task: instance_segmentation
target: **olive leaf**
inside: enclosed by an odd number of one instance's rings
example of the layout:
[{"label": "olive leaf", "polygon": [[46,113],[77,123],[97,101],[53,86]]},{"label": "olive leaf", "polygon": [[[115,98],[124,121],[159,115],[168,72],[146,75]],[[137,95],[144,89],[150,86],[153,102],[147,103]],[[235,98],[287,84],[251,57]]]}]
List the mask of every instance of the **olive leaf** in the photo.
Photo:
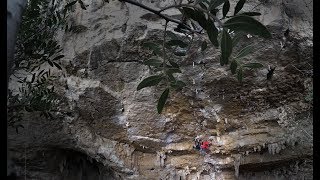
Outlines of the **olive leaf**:
[{"label": "olive leaf", "polygon": [[171,67],[178,68],[179,68],[179,65],[173,61],[171,60],[169,60],[169,63],[173,66]]},{"label": "olive leaf", "polygon": [[224,23],[224,27],[237,32],[237,31],[241,31],[252,34],[258,35],[265,38],[270,38],[272,37],[271,34],[265,26],[250,16],[240,15],[232,18],[231,18]]},{"label": "olive leaf", "polygon": [[232,40],[228,32],[224,29],[222,33],[221,44],[221,63],[222,65],[227,64],[228,64],[228,61],[230,56],[232,52]]},{"label": "olive leaf", "polygon": [[241,58],[249,54],[254,51],[253,45],[249,45],[245,47],[239,51],[239,53],[234,57],[237,59]]},{"label": "olive leaf", "polygon": [[230,5],[229,0],[226,0],[223,6],[223,17],[227,17],[226,16],[230,8]]},{"label": "olive leaf", "polygon": [[182,48],[184,48],[188,46],[189,45],[181,40],[173,39],[175,40],[171,40],[166,43],[168,46],[178,46]]},{"label": "olive leaf", "polygon": [[153,75],[155,76],[151,76],[146,78],[140,82],[140,83],[137,88],[137,90],[139,90],[143,88],[157,85],[164,77],[161,75]]},{"label": "olive leaf", "polygon": [[237,66],[238,64],[236,60],[232,60],[234,61],[231,61],[230,67],[232,74],[235,74],[237,69]]},{"label": "olive leaf", "polygon": [[163,62],[159,59],[161,58],[155,57],[152,58],[144,62],[145,65],[154,66],[155,67],[159,67]]},{"label": "olive leaf", "polygon": [[152,42],[146,42],[142,44],[143,47],[151,50],[156,54],[161,55],[162,53],[162,52],[158,45]]},{"label": "olive leaf", "polygon": [[247,0],[239,0],[239,1],[236,5],[235,9],[234,14],[235,15],[242,9],[244,4],[246,1]]},{"label": "olive leaf", "polygon": [[225,2],[225,0],[212,0],[210,3],[209,8],[210,10],[214,9],[219,6]]},{"label": "olive leaf", "polygon": [[201,51],[204,51],[207,47],[207,42],[205,41],[204,40],[201,44]]},{"label": "olive leaf", "polygon": [[253,16],[259,16],[262,14],[258,12],[244,12],[238,15],[242,15]]},{"label": "olive leaf", "polygon": [[157,108],[159,114],[161,113],[163,109],[169,94],[169,88],[166,88],[161,95],[158,101]]}]

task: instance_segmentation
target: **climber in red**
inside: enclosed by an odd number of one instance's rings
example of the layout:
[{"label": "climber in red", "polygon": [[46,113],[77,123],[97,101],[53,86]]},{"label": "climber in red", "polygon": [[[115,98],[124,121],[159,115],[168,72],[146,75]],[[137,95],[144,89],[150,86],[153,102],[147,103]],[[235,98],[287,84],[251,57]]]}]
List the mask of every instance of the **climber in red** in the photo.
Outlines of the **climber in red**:
[{"label": "climber in red", "polygon": [[209,150],[209,146],[212,144],[208,141],[204,141],[204,143],[203,141],[200,147],[200,151],[204,154],[206,154]]}]

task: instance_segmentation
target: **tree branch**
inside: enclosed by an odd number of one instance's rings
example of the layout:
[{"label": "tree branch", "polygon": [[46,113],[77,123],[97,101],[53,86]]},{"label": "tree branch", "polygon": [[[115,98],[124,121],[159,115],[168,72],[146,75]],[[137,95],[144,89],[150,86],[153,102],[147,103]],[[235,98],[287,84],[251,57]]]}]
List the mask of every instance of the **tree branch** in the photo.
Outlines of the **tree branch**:
[{"label": "tree branch", "polygon": [[167,21],[173,22],[178,24],[182,26],[184,28],[192,32],[199,33],[199,32],[194,30],[190,27],[184,23],[176,19],[174,19],[166,15],[162,14],[157,10],[151,8],[135,1],[131,0],[118,0],[122,2],[126,2],[128,3],[142,8],[143,9],[147,10],[159,16]]},{"label": "tree branch", "polygon": [[187,7],[192,8],[205,12],[206,14],[217,22],[218,22],[219,26],[222,27],[223,27],[223,24],[220,19],[215,16],[209,12],[209,11],[202,8],[198,7],[194,5],[188,4],[178,4],[180,5],[176,5],[168,6],[158,11],[158,13],[160,13],[164,11],[172,8]]}]

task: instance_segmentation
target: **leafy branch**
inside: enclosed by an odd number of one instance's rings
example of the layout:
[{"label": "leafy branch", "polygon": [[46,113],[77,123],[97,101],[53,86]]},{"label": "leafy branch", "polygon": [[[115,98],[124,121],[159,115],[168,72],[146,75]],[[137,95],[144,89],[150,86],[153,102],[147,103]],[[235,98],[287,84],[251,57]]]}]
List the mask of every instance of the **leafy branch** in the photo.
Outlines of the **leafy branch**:
[{"label": "leafy branch", "polygon": [[[154,13],[165,19],[166,23],[162,45],[163,50],[162,64],[161,59],[158,55],[160,54],[160,48],[154,43],[150,42],[142,44],[144,47],[152,50],[155,56],[145,62],[146,65],[151,66],[157,71],[162,70],[165,74],[151,76],[144,79],[138,86],[137,90],[147,87],[158,85],[162,80],[166,80],[170,85],[163,92],[158,101],[158,113],[161,113],[169,93],[169,89],[172,88],[182,89],[185,85],[185,83],[174,78],[173,73],[181,73],[179,65],[172,60],[168,59],[169,63],[167,65],[166,56],[166,48],[173,50],[173,54],[177,56],[186,56],[189,52],[191,45],[186,43],[171,32],[171,40],[166,42],[167,24],[169,21],[178,23],[178,27],[183,28],[190,31],[191,33],[198,32],[195,26],[191,27],[186,25],[186,21],[184,18],[181,22],[173,21],[165,15],[161,14],[163,11],[174,8],[179,10],[187,20],[193,21],[197,23],[206,31],[210,41],[216,47],[220,46],[221,51],[220,62],[221,65],[228,65],[231,58],[230,71],[235,74],[240,84],[243,80],[243,72],[245,68],[255,69],[263,67],[263,65],[257,62],[253,62],[242,64],[240,60],[242,58],[253,52],[252,46],[247,46],[238,52],[233,52],[233,49],[236,45],[242,32],[248,33],[266,38],[271,38],[271,35],[265,26],[250,16],[257,16],[261,14],[257,12],[240,12],[245,3],[245,0],[239,0],[235,8],[233,16],[227,16],[228,12],[230,8],[230,4],[228,0],[214,1],[200,0],[191,5],[190,1],[188,4],[177,4],[165,7],[157,11],[157,10],[148,7],[132,0],[121,0],[122,2],[126,2],[141,7]],[[223,4],[222,13],[223,17],[220,19],[227,19],[224,23],[217,17],[218,7]],[[203,41],[201,45],[201,51],[204,51],[207,47],[206,41]],[[186,52],[181,51],[177,51],[177,47],[182,48],[187,48]],[[214,22],[218,22],[218,26]],[[217,30],[221,28],[221,31]],[[170,47],[176,47],[173,49]]]}]

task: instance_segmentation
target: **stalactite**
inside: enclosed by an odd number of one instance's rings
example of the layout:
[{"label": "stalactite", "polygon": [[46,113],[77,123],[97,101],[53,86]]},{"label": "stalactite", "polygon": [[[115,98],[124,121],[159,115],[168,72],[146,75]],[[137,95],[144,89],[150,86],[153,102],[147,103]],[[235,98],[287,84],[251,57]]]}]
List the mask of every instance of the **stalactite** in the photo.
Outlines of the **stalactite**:
[{"label": "stalactite", "polygon": [[233,155],[234,159],[234,164],[235,172],[235,176],[238,177],[239,175],[239,169],[241,162],[241,154],[235,154],[237,155]]}]

